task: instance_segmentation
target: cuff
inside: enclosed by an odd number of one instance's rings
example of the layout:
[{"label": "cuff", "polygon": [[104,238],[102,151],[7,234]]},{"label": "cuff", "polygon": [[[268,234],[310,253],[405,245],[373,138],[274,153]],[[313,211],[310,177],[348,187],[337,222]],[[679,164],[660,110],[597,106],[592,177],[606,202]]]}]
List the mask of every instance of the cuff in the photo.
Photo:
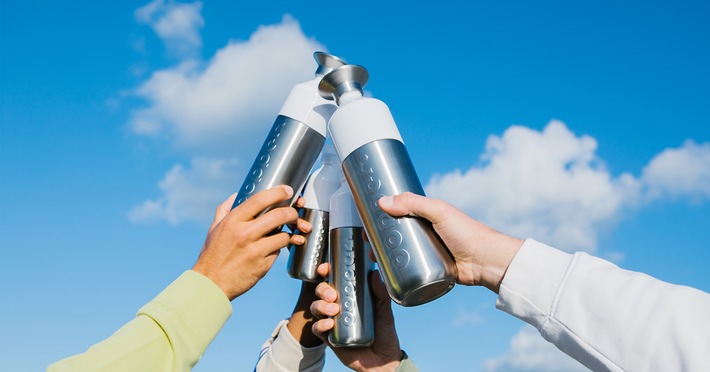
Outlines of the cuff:
[{"label": "cuff", "polygon": [[181,345],[197,355],[201,355],[223,326],[231,315],[232,311],[231,303],[222,291],[208,278],[192,270],[187,270],[150,302],[144,306],[138,311],[138,315],[145,315],[154,319],[164,330],[174,347]]},{"label": "cuff", "polygon": [[324,362],[326,345],[325,343],[314,347],[303,347],[293,336],[288,329],[287,322],[281,322],[279,332],[272,344],[270,352],[276,362],[287,370],[303,370],[318,365],[322,366]]},{"label": "cuff", "polygon": [[500,286],[496,307],[533,325],[537,328],[541,328],[552,312],[558,295],[558,289],[562,287],[570,269],[573,264],[573,255],[561,251],[531,239],[527,239],[518,252],[511,263]]},{"label": "cuff", "polygon": [[419,370],[413,362],[409,357],[407,353],[403,350],[402,349],[403,357],[403,358],[398,366],[395,370],[394,372],[418,372]]}]

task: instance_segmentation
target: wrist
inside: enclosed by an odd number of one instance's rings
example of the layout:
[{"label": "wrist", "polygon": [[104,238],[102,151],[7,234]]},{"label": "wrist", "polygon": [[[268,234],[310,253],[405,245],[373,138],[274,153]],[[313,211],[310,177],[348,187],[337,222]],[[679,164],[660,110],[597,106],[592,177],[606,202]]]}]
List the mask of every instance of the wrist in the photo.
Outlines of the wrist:
[{"label": "wrist", "polygon": [[525,241],[500,233],[496,232],[490,237],[490,241],[485,243],[490,248],[485,253],[483,258],[477,266],[478,277],[476,284],[483,286],[496,293],[499,292],[500,285],[504,278],[510,264],[524,242]]}]

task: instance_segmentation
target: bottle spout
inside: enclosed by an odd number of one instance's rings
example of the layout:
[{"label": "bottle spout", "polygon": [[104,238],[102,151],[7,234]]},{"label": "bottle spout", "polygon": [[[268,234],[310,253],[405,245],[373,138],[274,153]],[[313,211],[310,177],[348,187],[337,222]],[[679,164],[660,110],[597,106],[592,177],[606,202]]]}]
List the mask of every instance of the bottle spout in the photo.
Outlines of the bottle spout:
[{"label": "bottle spout", "polygon": [[320,95],[326,99],[335,100],[337,104],[340,104],[340,98],[347,93],[355,91],[361,95],[364,87],[368,81],[369,77],[368,71],[363,66],[349,64],[335,68],[323,77],[319,84],[319,89]]},{"label": "bottle spout", "polygon": [[322,76],[327,74],[336,68],[341,66],[346,65],[346,62],[336,56],[320,51],[316,51],[313,55],[318,64],[318,67],[315,73],[316,76]]}]

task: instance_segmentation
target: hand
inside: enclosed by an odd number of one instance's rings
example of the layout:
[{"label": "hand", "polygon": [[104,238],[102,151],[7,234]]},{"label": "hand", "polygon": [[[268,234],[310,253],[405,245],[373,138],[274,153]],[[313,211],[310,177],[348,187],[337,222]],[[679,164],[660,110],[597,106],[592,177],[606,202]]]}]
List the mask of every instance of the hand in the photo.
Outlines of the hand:
[{"label": "hand", "polygon": [[[358,348],[331,348],[335,354],[345,366],[357,371],[395,371],[403,357],[396,331],[394,318],[391,306],[391,301],[383,282],[378,272],[373,272],[370,279],[373,296],[375,328],[374,342],[368,347]],[[311,303],[311,312],[315,317],[320,318],[337,315],[340,311],[340,306],[336,303],[337,293],[328,283],[322,282],[316,288],[316,296],[321,299]],[[312,329],[313,333],[327,343],[327,332],[334,327],[334,320],[330,318],[325,318],[314,323]],[[329,263],[323,263],[318,268],[318,273],[323,276],[327,276],[329,271]]]},{"label": "hand", "polygon": [[407,192],[399,195],[382,197],[378,202],[381,209],[394,217],[407,216],[417,216],[429,220],[454,257],[458,270],[458,283],[466,285],[482,285],[497,293],[508,266],[521,246],[523,241],[498,232],[491,228],[473,219],[454,207],[443,201]]},{"label": "hand", "polygon": [[316,283],[302,281],[301,290],[300,294],[292,314],[287,324],[287,327],[292,336],[304,347],[314,347],[322,344],[324,342],[312,333],[312,326],[315,320],[310,310],[311,303],[319,299],[315,295]]},{"label": "hand", "polygon": [[[290,243],[304,244],[304,237],[295,235],[291,236],[285,232],[271,233],[283,224],[296,223],[299,229],[309,231],[311,227],[306,221],[299,219],[296,209],[289,207],[275,208],[260,216],[256,216],[270,206],[288,199],[294,194],[290,186],[280,186],[257,193],[235,208],[229,211],[237,195],[234,194],[219,206],[198,260],[192,269],[210,279],[223,291],[230,301],[252,288],[266,273],[270,269],[282,248]],[[296,206],[303,204],[300,198]]]}]

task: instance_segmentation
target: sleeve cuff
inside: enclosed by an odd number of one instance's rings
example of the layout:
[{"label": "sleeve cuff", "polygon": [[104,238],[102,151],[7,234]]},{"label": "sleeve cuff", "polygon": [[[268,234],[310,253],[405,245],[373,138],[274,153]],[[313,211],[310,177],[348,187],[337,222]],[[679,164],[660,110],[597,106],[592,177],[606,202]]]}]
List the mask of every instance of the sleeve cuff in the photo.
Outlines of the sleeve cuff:
[{"label": "sleeve cuff", "polygon": [[409,357],[407,353],[403,350],[402,349],[403,357],[403,358],[398,366],[395,370],[394,372],[418,372],[419,370],[413,362]]},{"label": "sleeve cuff", "polygon": [[293,336],[288,329],[287,322],[282,322],[278,334],[271,347],[271,352],[280,365],[288,370],[301,370],[307,366],[322,365],[324,363],[326,343],[313,347],[303,347]]},{"label": "sleeve cuff", "polygon": [[555,305],[558,294],[558,290],[564,283],[570,269],[574,265],[573,255],[561,251],[531,239],[527,239],[518,252],[511,263],[500,286],[499,296],[496,302],[496,307],[539,328],[543,326]]},{"label": "sleeve cuff", "polygon": [[162,327],[174,346],[181,344],[201,355],[223,326],[231,315],[232,311],[231,303],[222,291],[210,279],[192,270],[187,270],[150,302],[144,306],[138,311],[138,315],[145,315],[155,319],[160,325],[171,325]]}]

